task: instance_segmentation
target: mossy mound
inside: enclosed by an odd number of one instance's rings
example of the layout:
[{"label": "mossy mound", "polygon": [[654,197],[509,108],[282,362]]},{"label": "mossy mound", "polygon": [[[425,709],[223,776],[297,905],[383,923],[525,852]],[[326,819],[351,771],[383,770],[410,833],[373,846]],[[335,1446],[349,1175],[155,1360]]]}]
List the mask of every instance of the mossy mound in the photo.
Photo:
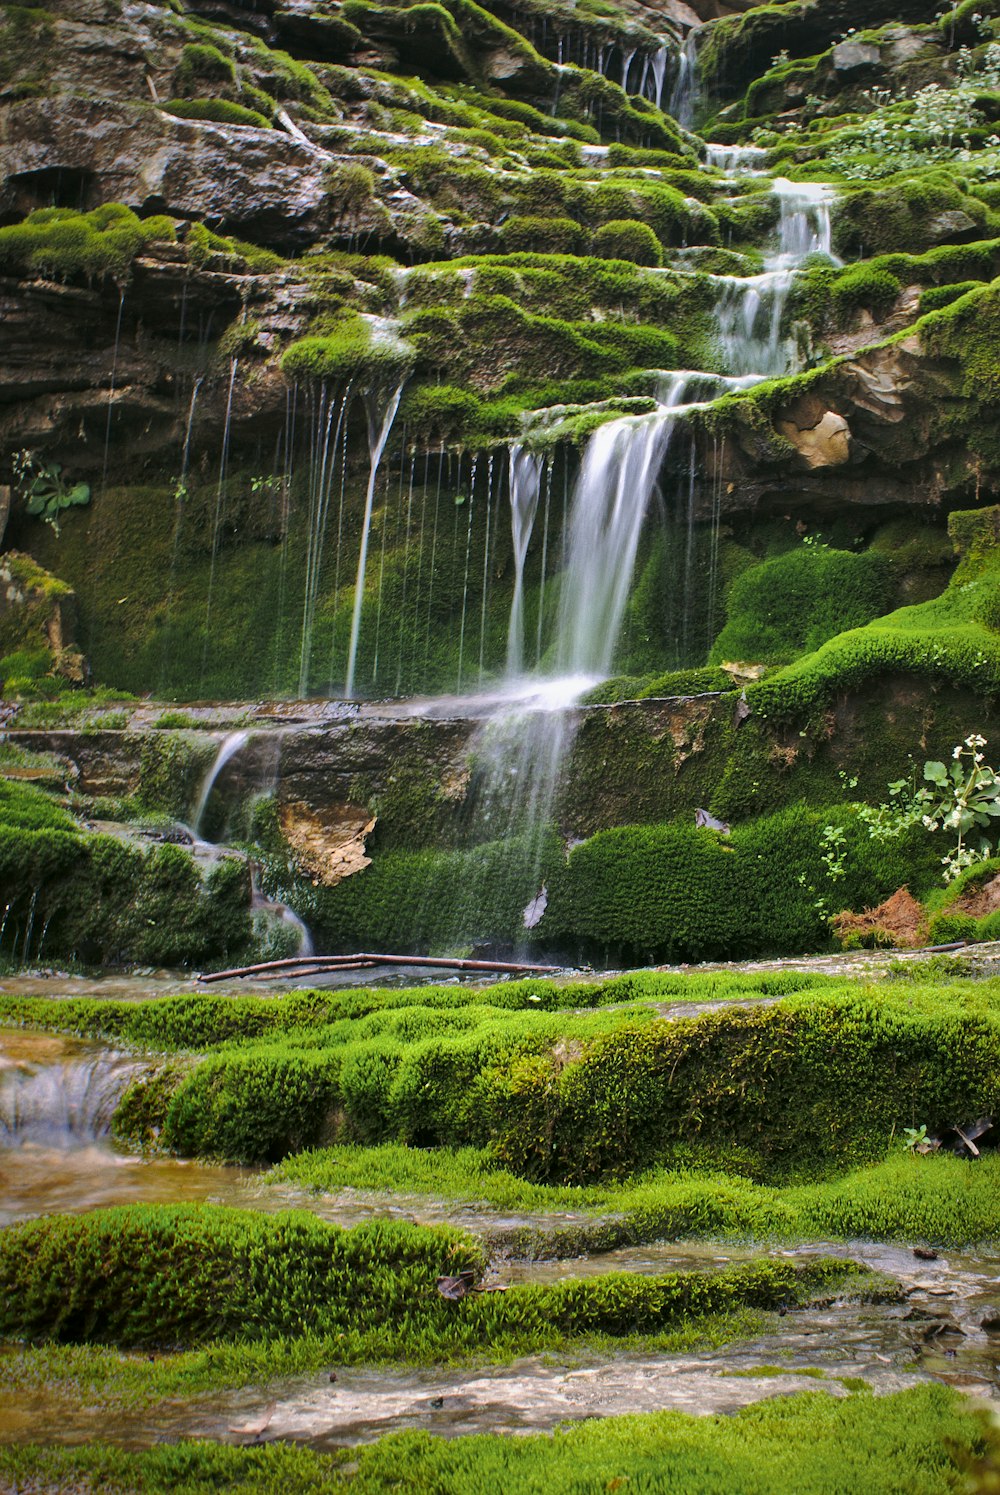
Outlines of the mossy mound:
[{"label": "mossy mound", "polygon": [[[534,1349],[601,1333],[617,1337],[654,1335],[683,1320],[745,1308],[774,1309],[835,1285],[847,1287],[864,1276],[851,1262],[820,1258],[806,1265],[761,1261],[714,1273],[696,1272],[649,1278],[610,1273],[601,1280],[514,1287],[503,1294],[471,1294],[458,1307],[437,1291],[436,1279],[482,1270],[482,1259],[473,1239],[460,1232],[385,1221],[341,1231],[302,1211],[269,1216],[222,1208],[149,1206],[96,1212],[84,1217],[54,1216],[11,1228],[0,1237],[0,1275],[7,1303],[0,1324],[5,1335],[131,1347],[191,1345],[209,1341],[311,1337],[317,1349],[339,1340],[343,1360],[377,1348],[410,1359],[489,1346]],[[184,1263],[183,1278],[175,1276],[178,1260]]]}]

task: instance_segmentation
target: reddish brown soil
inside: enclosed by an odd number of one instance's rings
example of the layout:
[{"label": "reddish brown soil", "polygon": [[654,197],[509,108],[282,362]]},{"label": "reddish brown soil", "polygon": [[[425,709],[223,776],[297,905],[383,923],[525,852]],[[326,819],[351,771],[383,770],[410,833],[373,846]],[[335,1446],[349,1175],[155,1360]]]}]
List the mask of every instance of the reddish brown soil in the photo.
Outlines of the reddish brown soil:
[{"label": "reddish brown soil", "polygon": [[868,945],[891,946],[897,948],[917,948],[928,941],[928,926],[924,909],[904,886],[878,906],[859,913],[845,911],[835,916],[832,922],[835,933],[845,947],[861,944]]}]

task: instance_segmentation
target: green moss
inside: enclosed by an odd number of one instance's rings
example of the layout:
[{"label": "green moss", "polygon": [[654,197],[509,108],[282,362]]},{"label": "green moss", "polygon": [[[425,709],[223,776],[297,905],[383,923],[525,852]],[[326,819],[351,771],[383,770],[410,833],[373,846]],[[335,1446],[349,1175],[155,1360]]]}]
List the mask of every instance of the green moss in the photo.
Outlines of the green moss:
[{"label": "green moss", "polygon": [[271,120],[258,112],[226,99],[214,98],[188,99],[176,98],[165,102],[162,106],[165,112],[183,119],[212,122],[233,126],[251,126],[257,128],[271,128]]},{"label": "green moss", "polygon": [[283,357],[282,367],[292,378],[350,381],[370,381],[401,382],[412,365],[414,356],[411,346],[388,328],[378,328],[357,313],[345,315],[339,322],[336,330],[324,336],[305,338],[291,345]]},{"label": "green moss", "polygon": [[6,906],[5,933],[9,958],[24,961],[43,953],[50,958],[74,957],[114,964],[172,965],[203,961],[246,950],[250,945],[249,890],[246,866],[235,860],[222,861],[203,883],[190,853],[169,844],[145,852],[105,836],[84,834],[75,821],[37,788],[0,782],[0,894]]},{"label": "green moss", "polygon": [[219,235],[200,223],[190,225],[184,240],[190,262],[197,267],[207,267],[216,263],[238,272],[245,271],[257,274],[264,274],[283,266],[284,262],[280,256],[253,244],[233,238]]},{"label": "green moss", "polygon": [[944,308],[972,291],[980,288],[976,281],[961,281],[954,284],[929,287],[920,294],[919,311],[921,315]]},{"label": "green moss", "polygon": [[221,52],[217,46],[206,43],[186,43],[182,49],[180,62],[175,76],[177,85],[181,94],[188,95],[192,93],[197,82],[205,80],[212,82],[235,82],[235,67],[232,59]]},{"label": "green moss", "polygon": [[[511,1287],[505,1294],[469,1295],[460,1314],[435,1290],[436,1277],[483,1266],[473,1239],[457,1231],[384,1221],[343,1231],[301,1211],[269,1216],[224,1208],[133,1207],[42,1219],[11,1228],[0,1237],[0,1279],[6,1288],[0,1325],[5,1335],[130,1346],[192,1345],[211,1340],[311,1338],[316,1349],[338,1341],[340,1363],[377,1348],[410,1359],[490,1347],[536,1350],[603,1333],[612,1337],[654,1336],[693,1318],[744,1308],[773,1309],[862,1277],[852,1263],[820,1258],[805,1265],[764,1261],[720,1271],[651,1277],[609,1274],[600,1280]],[[186,1270],[178,1277],[175,1264],[182,1254]]]},{"label": "green moss", "polygon": [[883,612],[891,597],[891,564],[886,556],[872,550],[856,554],[819,545],[806,545],[744,571],[734,582],[727,603],[727,622],[712,648],[712,661],[751,660],[768,664],[787,663],[803,652],[811,652],[838,633],[863,625]]},{"label": "green moss", "polygon": [[513,252],[524,251],[543,253],[574,254],[582,249],[585,236],[579,224],[569,218],[548,218],[514,215],[503,224],[501,234],[504,250]]},{"label": "green moss", "polygon": [[[834,212],[834,244],[841,255],[871,254],[905,250],[918,253],[932,247],[938,240],[935,222],[944,213],[960,213],[975,226],[986,229],[990,224],[990,214],[984,203],[963,191],[953,178],[941,171],[929,171],[917,176],[903,177],[850,193],[838,200]],[[968,236],[963,229],[957,236]]]},{"label": "green moss", "polygon": [[40,209],[32,213],[21,223],[0,228],[0,270],[29,277],[46,276],[65,279],[114,277],[119,278],[127,274],[134,258],[152,242],[173,241],[176,237],[171,221],[161,216],[143,222],[128,208],[118,204],[109,204],[85,214],[62,208]]},{"label": "green moss", "polygon": [[876,320],[884,317],[891,309],[902,289],[901,281],[887,270],[867,265],[861,265],[844,272],[834,280],[831,289],[834,316],[842,321],[859,309],[869,311]]},{"label": "green moss", "polygon": [[603,258],[628,261],[638,265],[657,267],[662,264],[662,251],[656,235],[648,225],[635,220],[624,219],[609,221],[601,226],[594,235],[593,244],[594,253]]},{"label": "green moss", "polygon": [[830,1490],[830,1470],[837,1470],[846,1487],[865,1491],[867,1495],[893,1495],[899,1467],[922,1495],[950,1495],[964,1477],[964,1471],[982,1457],[989,1435],[956,1392],[930,1384],[883,1397],[837,1399],[821,1392],[767,1401],[726,1416],[701,1417],[675,1412],[588,1421],[562,1430],[554,1437],[546,1434],[513,1438],[495,1435],[441,1439],[420,1431],[394,1434],[355,1452],[349,1474],[337,1458],[278,1442],[250,1449],[182,1442],[136,1454],[98,1445],[85,1449],[5,1449],[0,1455],[0,1468],[14,1483],[30,1480],[65,1488],[98,1481],[111,1491],[141,1488],[152,1495],[183,1489],[282,1490],[291,1495],[342,1490],[372,1495],[398,1483],[401,1469],[415,1488],[455,1495],[471,1490],[502,1489],[510,1495],[527,1495],[542,1488],[556,1495],[613,1485],[696,1495],[726,1495],[743,1485],[782,1495],[819,1495]]}]

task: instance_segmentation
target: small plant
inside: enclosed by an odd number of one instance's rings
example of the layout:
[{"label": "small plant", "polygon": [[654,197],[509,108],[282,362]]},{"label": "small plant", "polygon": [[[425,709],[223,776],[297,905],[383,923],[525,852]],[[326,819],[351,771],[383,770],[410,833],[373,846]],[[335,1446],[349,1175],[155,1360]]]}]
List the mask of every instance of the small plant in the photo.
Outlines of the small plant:
[{"label": "small plant", "polygon": [[911,1153],[928,1151],[928,1130],[925,1123],[918,1128],[909,1127],[903,1130],[903,1139],[900,1145],[903,1150]]},{"label": "small plant", "polygon": [[[881,843],[897,839],[913,827],[921,824],[933,834],[943,830],[955,833],[955,845],[940,858],[945,882],[951,882],[970,866],[992,855],[991,839],[984,834],[1000,816],[1000,775],[984,761],[985,738],[973,733],[953,749],[951,763],[929,760],[923,766],[923,785],[904,779],[888,785],[889,800],[879,805],[857,804],[857,814],[872,840]],[[834,826],[826,826],[821,834],[821,856],[832,879],[844,875],[846,858],[842,833]],[[840,776],[845,789],[856,789],[857,779]]]},{"label": "small plant", "polygon": [[90,502],[91,490],[89,484],[78,482],[70,486],[63,476],[61,464],[41,462],[31,451],[24,450],[15,454],[13,461],[15,479],[22,492],[27,513],[48,523],[58,536],[60,532],[59,515],[69,507],[85,505]]},{"label": "small plant", "polygon": [[1000,776],[986,764],[981,748],[985,747],[986,739],[973,733],[953,750],[951,764],[928,760],[924,767],[924,777],[933,788],[921,790],[921,799],[927,807],[922,817],[923,823],[931,833],[941,828],[956,832],[956,846],[942,858],[945,881],[951,881],[969,866],[989,856],[992,851],[988,837],[971,833],[989,828],[1000,813]]}]

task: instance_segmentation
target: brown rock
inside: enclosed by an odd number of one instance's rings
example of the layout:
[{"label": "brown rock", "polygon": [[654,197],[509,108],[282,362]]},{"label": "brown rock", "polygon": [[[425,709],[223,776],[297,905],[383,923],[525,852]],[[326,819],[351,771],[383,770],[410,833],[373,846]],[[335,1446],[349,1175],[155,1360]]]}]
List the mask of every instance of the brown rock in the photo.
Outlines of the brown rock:
[{"label": "brown rock", "polygon": [[371,865],[365,850],[366,839],[377,823],[365,809],[348,804],[330,805],[320,813],[302,802],[283,803],[279,809],[279,818],[283,834],[291,847],[303,872],[329,887]]}]

